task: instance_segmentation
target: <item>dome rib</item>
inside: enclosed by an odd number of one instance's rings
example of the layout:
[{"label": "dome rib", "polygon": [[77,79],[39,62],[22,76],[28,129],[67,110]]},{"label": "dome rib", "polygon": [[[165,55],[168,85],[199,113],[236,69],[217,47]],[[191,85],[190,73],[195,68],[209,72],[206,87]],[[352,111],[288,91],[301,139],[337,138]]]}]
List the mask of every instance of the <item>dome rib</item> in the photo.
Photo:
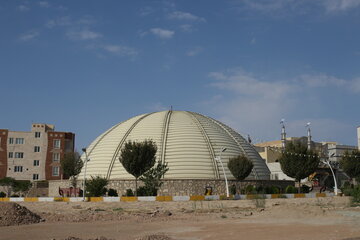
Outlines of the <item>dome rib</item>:
[{"label": "dome rib", "polygon": [[[225,130],[234,140],[237,144],[242,150],[245,154],[246,156],[250,156],[254,154],[253,153],[244,148],[244,144],[241,144],[239,140],[241,140],[242,143],[246,142],[244,138],[239,134],[237,134],[234,130],[220,122],[214,119],[210,118],[211,119]],[[259,179],[259,176],[257,172],[255,166],[252,170],[255,179]],[[252,149],[250,150],[256,151],[252,146]],[[254,164],[255,165],[256,163],[252,161]],[[240,136],[235,136],[233,135],[238,135]],[[250,144],[247,145],[251,146]],[[247,146],[246,144],[245,146]]]},{"label": "dome rib", "polygon": [[112,127],[99,137],[98,141],[95,143],[89,151],[87,151],[88,156],[90,156],[90,155],[95,147],[97,146],[100,141],[114,129],[119,126],[119,125],[123,123],[124,122],[121,122],[117,124]]},{"label": "dome rib", "polygon": [[[233,130],[230,128],[224,125],[216,120],[212,118],[208,117],[210,119],[224,130],[236,143],[246,156],[248,156],[249,155],[247,151],[244,149],[243,144],[241,144],[238,140],[238,138],[233,135],[232,132]],[[252,171],[255,173],[253,174],[255,178],[259,178],[259,177],[254,167]]]},{"label": "dome rib", "polygon": [[[241,154],[245,154],[254,164],[254,170],[247,179],[270,179],[270,172],[265,162],[257,152],[254,147],[247,142],[245,138],[228,126],[214,119],[195,112],[185,111],[176,111],[168,110],[166,111],[156,112],[139,115],[117,124],[97,137],[88,147],[88,157],[92,159],[87,165],[88,176],[104,176],[108,179],[134,179],[123,167],[119,159],[122,150],[127,140],[138,141],[143,141],[147,139],[151,139],[157,144],[158,148],[156,159],[164,163],[168,163],[169,171],[165,174],[164,179],[223,179],[225,174],[231,177],[230,171],[226,165],[228,160]],[[225,171],[223,172],[220,165],[215,159],[218,151],[221,151],[221,147],[226,147],[227,151],[222,154]],[[85,172],[81,172],[79,176],[83,177]],[[85,154],[83,154],[82,159],[85,159]]]},{"label": "dome rib", "polygon": [[215,161],[215,152],[210,140],[210,139],[204,128],[199,120],[193,112],[186,111],[186,113],[190,115],[197,125],[197,126],[202,134],[207,145],[207,147],[209,151],[213,165],[214,169],[214,176],[218,179],[220,179],[220,175],[219,171],[218,166]]},{"label": "dome rib", "polygon": [[165,118],[163,131],[162,138],[163,138],[162,141],[161,151],[162,151],[161,155],[161,159],[160,159],[163,164],[165,163],[166,147],[166,145],[168,134],[170,120],[171,118],[172,110],[169,110],[167,113]]},{"label": "dome rib", "polygon": [[141,117],[137,120],[131,126],[124,135],[123,137],[116,148],[111,161],[109,167],[106,178],[109,179],[112,171],[113,165],[114,167],[114,162],[116,161],[118,154],[121,149],[122,146],[126,140],[128,136],[135,127],[139,122],[153,113],[148,113]]}]

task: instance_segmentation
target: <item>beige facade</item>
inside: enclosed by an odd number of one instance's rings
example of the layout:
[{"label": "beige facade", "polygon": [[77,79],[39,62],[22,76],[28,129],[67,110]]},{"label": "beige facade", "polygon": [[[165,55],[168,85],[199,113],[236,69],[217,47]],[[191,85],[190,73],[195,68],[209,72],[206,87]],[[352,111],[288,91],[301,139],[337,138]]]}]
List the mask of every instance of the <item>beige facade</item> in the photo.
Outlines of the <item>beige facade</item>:
[{"label": "beige facade", "polygon": [[15,131],[11,131],[4,129],[0,129],[0,178],[7,177],[11,177],[20,180],[53,180],[62,178],[62,173],[60,165],[60,162],[66,152],[70,152],[74,151],[74,134],[67,132],[54,132],[55,129],[53,125],[37,123],[33,123],[30,132]]},{"label": "beige facade", "polygon": [[8,131],[8,143],[7,147],[8,159],[8,166],[7,177],[11,177],[20,180],[41,180],[45,179],[45,164],[47,149],[48,140],[46,131],[53,130],[53,126],[48,125],[44,124],[34,124],[32,127],[31,132],[26,132]]}]

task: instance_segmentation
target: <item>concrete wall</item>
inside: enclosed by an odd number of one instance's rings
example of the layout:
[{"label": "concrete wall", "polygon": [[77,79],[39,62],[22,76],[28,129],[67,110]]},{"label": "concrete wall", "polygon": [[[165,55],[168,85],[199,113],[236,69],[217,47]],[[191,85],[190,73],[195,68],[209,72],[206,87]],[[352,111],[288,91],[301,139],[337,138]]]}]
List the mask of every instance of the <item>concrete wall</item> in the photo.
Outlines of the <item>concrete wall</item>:
[{"label": "concrete wall", "polygon": [[[211,186],[213,189],[213,194],[218,195],[224,194],[226,193],[224,180],[202,180],[196,179],[194,180],[164,180],[164,183],[160,190],[159,189],[158,195],[163,196],[171,196],[200,195],[204,195],[206,186]],[[233,181],[229,181],[229,186],[234,184],[242,188],[246,187],[248,185],[256,185],[285,187],[289,185],[294,185],[294,181],[258,180],[249,180],[240,182]],[[126,193],[126,189],[135,189],[135,180],[110,180],[107,188],[111,188],[116,189],[119,195],[123,195]],[[54,180],[49,182],[49,197],[55,197],[59,196],[59,188],[68,188],[71,186],[70,181],[66,180]],[[78,186],[82,188],[82,181],[79,181]],[[138,186],[142,185],[142,181],[138,181]]]},{"label": "concrete wall", "polygon": [[267,163],[268,166],[271,172],[272,179],[276,178],[274,177],[276,176],[278,180],[285,180],[294,181],[294,179],[289,177],[281,170],[281,166],[279,162],[274,162],[270,163]]}]

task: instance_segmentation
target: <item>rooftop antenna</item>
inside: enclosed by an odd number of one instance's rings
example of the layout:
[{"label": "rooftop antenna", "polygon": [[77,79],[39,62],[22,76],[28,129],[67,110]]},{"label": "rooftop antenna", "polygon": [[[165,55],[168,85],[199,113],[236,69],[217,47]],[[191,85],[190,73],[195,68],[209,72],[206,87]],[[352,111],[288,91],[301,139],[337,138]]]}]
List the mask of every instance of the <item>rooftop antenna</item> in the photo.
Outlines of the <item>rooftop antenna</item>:
[{"label": "rooftop antenna", "polygon": [[310,124],[312,123],[308,122],[305,127],[307,128],[307,149],[310,150],[311,150],[311,133]]},{"label": "rooftop antenna", "polygon": [[247,135],[248,141],[251,145],[252,141],[252,140],[249,134]]},{"label": "rooftop antenna", "polygon": [[286,138],[285,123],[285,119],[283,119],[285,118],[281,119],[280,123],[282,126],[281,132],[281,136],[282,150],[285,151],[286,143]]}]

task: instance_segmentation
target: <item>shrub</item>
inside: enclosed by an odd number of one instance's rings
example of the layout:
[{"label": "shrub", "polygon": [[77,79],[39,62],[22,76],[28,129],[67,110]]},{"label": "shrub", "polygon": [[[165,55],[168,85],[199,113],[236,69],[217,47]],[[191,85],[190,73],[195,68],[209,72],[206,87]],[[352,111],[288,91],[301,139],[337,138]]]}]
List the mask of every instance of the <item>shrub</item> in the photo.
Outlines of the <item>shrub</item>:
[{"label": "shrub", "polygon": [[142,180],[144,184],[144,188],[143,188],[139,191],[143,191],[144,196],[156,196],[157,194],[158,189],[162,186],[163,182],[162,179],[164,175],[168,170],[167,163],[164,164],[160,161],[158,161],[157,165],[153,167],[142,175],[139,180]]},{"label": "shrub", "polygon": [[117,191],[114,189],[110,188],[108,191],[108,196],[113,197],[117,197],[118,195]]},{"label": "shrub", "polygon": [[271,187],[272,189],[273,194],[279,194],[280,193],[280,189],[278,187],[274,186]]},{"label": "shrub", "polygon": [[352,198],[352,202],[356,204],[359,204],[360,202],[360,185],[356,185],[356,186],[351,185],[343,188],[342,187],[342,191],[345,196],[351,196]]},{"label": "shrub", "polygon": [[278,194],[280,193],[280,189],[278,187],[274,186],[266,186],[265,189],[265,193],[268,194]]},{"label": "shrub", "polygon": [[283,194],[279,194],[278,198],[287,198],[287,196]]},{"label": "shrub", "polygon": [[234,195],[236,194],[236,187],[234,184],[230,186],[229,189],[231,194]]},{"label": "shrub", "polygon": [[125,196],[129,197],[134,196],[134,194],[132,190],[133,189],[126,189],[126,193]]},{"label": "shrub", "polygon": [[249,186],[246,186],[245,190],[245,194],[254,194],[255,192],[255,187],[251,185],[247,185]]},{"label": "shrub", "polygon": [[350,187],[345,187],[347,188],[342,188],[341,190],[344,195],[347,196],[351,196],[353,189]]},{"label": "shrub", "polygon": [[266,194],[278,194],[280,193],[280,189],[278,187],[274,186],[267,186],[265,189]]},{"label": "shrub", "polygon": [[2,198],[6,197],[6,193],[2,192],[0,192],[0,198]]},{"label": "shrub", "polygon": [[292,185],[288,185],[285,189],[285,193],[291,194],[292,193],[297,193],[297,189],[293,186]]},{"label": "shrub", "polygon": [[150,188],[146,186],[142,186],[137,189],[137,196],[157,196],[157,189],[153,188]]},{"label": "shrub", "polygon": [[358,185],[354,187],[353,191],[351,197],[352,195],[352,199],[353,203],[360,203],[360,185]]},{"label": "shrub", "polygon": [[302,185],[301,188],[301,193],[309,193],[310,191],[310,187],[306,185]]},{"label": "shrub", "polygon": [[260,185],[261,186],[257,186],[255,190],[256,190],[256,193],[261,194],[263,194],[265,191],[264,187]]},{"label": "shrub", "polygon": [[107,185],[108,181],[106,178],[103,178],[99,176],[93,177],[92,175],[91,179],[86,182],[86,187],[87,195],[90,197],[99,197],[104,195],[107,191],[108,190],[104,187]]}]

